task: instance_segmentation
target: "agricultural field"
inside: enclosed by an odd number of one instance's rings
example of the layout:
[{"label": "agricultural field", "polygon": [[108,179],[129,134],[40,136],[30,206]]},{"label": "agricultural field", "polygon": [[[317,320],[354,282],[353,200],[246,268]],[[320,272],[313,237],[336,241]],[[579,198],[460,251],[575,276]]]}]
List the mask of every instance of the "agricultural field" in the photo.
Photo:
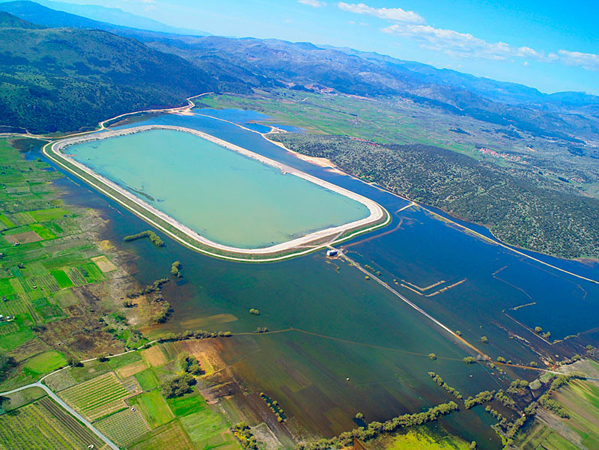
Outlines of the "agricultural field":
[{"label": "agricultural field", "polygon": [[540,409],[534,421],[525,428],[524,432],[518,434],[515,444],[523,450],[533,450],[544,449],[549,450],[592,449],[599,448],[599,383],[596,378],[599,373],[599,364],[590,358],[576,363],[566,369],[570,374],[584,374],[588,379],[573,379],[565,386],[551,393],[550,399],[553,403],[547,408]]},{"label": "agricultural field", "polygon": [[96,422],[95,425],[101,432],[108,436],[118,445],[127,446],[136,441],[150,430],[150,429],[139,410],[134,411],[130,408],[107,417]]},{"label": "agricultural field", "polygon": [[60,395],[65,401],[89,420],[94,420],[115,412],[126,408],[127,405],[124,400],[140,390],[137,386],[137,382],[133,381],[133,389],[127,389],[127,386],[119,380],[113,372],[107,374],[79,384],[60,392]]},{"label": "agricultural field", "polygon": [[375,449],[396,450],[469,450],[470,444],[461,439],[451,435],[446,432],[438,433],[433,433],[428,427],[417,427],[405,433],[400,433],[394,436],[381,438],[377,439],[373,442],[366,445],[367,450]]},{"label": "agricultural field", "polygon": [[[66,365],[68,358],[83,359],[103,352],[116,353],[123,350],[123,342],[114,339],[105,326],[117,321],[110,318],[103,324],[99,322],[101,311],[113,311],[122,307],[112,297],[120,292],[108,288],[112,278],[123,274],[114,260],[116,254],[101,249],[97,242],[97,236],[87,230],[101,228],[102,220],[91,210],[65,206],[61,200],[62,192],[52,183],[62,175],[52,169],[40,158],[25,157],[21,150],[39,147],[43,143],[30,139],[16,139],[0,141],[0,354],[14,358],[18,365],[0,378],[0,391],[36,382],[40,377]],[[117,325],[121,334],[127,327],[126,322]],[[133,279],[124,279],[123,284],[134,284]]]},{"label": "agricultural field", "polygon": [[92,445],[97,449],[105,448],[105,443],[66,412],[50,398],[44,398],[4,414],[0,415],[0,441],[4,449],[82,449]]}]

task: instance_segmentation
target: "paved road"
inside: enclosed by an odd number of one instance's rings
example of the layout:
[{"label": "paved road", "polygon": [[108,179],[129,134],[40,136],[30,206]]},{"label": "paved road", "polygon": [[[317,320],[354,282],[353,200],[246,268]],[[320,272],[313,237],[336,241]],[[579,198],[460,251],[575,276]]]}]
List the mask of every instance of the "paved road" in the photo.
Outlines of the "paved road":
[{"label": "paved road", "polygon": [[114,450],[119,450],[119,447],[117,446],[82,416],[74,410],[54,393],[53,391],[46,386],[40,381],[36,383],[31,384],[6,392],[0,393],[0,395],[5,396],[31,388],[41,388],[64,409],[81,422],[103,441],[108,445],[108,447]]}]

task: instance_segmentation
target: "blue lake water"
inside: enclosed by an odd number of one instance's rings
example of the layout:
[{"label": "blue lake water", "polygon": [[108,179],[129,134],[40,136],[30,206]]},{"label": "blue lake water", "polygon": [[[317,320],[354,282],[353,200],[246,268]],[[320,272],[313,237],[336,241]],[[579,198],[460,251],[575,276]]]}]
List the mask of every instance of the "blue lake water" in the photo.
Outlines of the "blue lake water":
[{"label": "blue lake water", "polygon": [[79,161],[200,234],[217,243],[240,248],[260,248],[282,243],[316,231],[363,219],[369,216],[369,209],[359,202],[291,174],[285,174],[278,169],[189,133],[173,130],[151,130],[145,132],[81,143],[70,147],[68,151]]}]

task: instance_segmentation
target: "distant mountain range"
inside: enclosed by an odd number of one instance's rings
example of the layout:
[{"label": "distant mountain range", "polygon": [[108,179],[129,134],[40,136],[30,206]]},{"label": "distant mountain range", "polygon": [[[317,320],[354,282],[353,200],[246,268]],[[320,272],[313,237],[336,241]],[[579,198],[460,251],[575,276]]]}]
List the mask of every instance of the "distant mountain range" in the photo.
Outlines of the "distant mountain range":
[{"label": "distant mountain range", "polygon": [[[520,84],[501,82],[417,63],[403,61],[383,55],[344,48],[320,47],[310,43],[294,43],[272,39],[267,40],[248,38],[239,39],[210,36],[205,37],[179,34],[157,30],[166,28],[153,24],[154,30],[144,30],[95,20],[61,11],[57,11],[29,1],[0,3],[0,9],[35,24],[50,27],[102,30],[129,39],[120,41],[133,46],[131,38],[144,47],[146,53],[151,48],[163,58],[168,54],[175,55],[177,64],[186,64],[183,74],[193,69],[201,73],[202,85],[224,92],[250,93],[252,89],[288,88],[298,90],[336,92],[358,96],[396,98],[411,102],[420,107],[437,109],[442,114],[466,116],[491,124],[511,127],[542,137],[561,140],[568,145],[579,145],[585,142],[599,146],[599,97],[573,92],[567,92],[550,95]],[[175,87],[174,81],[181,78],[174,75],[170,89],[181,93],[181,87],[190,85],[190,79]],[[119,23],[128,23],[124,16],[120,14]],[[141,21],[132,19],[131,25],[139,25]]]},{"label": "distant mountain range", "polygon": [[[68,13],[108,24],[137,29],[164,33],[203,36],[211,35],[209,33],[197,30],[175,27],[167,25],[155,20],[129,13],[117,8],[109,8],[97,5],[85,5],[55,1],[47,0],[39,0],[35,3],[56,11]],[[7,8],[13,8],[18,7],[23,9],[30,7],[29,13],[35,14],[42,10],[35,11],[34,6],[27,6],[30,2],[25,1],[19,2],[0,0],[0,3],[8,3],[13,4]],[[36,22],[33,16],[25,20]],[[8,9],[1,9],[8,12],[15,13]]]}]

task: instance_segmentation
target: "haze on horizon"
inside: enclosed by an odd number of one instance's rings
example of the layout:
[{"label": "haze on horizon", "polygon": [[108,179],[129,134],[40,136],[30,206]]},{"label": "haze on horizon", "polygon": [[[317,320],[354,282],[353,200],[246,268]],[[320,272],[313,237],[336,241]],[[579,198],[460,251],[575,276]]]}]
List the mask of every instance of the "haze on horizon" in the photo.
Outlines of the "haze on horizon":
[{"label": "haze on horizon", "polygon": [[[596,18],[599,13],[599,5],[589,1],[559,2],[555,0],[505,0],[501,5],[479,0],[458,0],[440,3],[432,0],[375,0],[336,2],[317,0],[254,1],[224,0],[197,3],[192,0],[104,0],[102,6],[116,8],[174,26],[205,31],[216,35],[240,37],[272,38],[373,51],[405,60],[414,61],[502,81],[510,81],[537,88],[542,92],[579,91],[599,95],[599,52],[596,44],[599,40]],[[95,0],[64,0],[68,3],[89,4]]]}]

